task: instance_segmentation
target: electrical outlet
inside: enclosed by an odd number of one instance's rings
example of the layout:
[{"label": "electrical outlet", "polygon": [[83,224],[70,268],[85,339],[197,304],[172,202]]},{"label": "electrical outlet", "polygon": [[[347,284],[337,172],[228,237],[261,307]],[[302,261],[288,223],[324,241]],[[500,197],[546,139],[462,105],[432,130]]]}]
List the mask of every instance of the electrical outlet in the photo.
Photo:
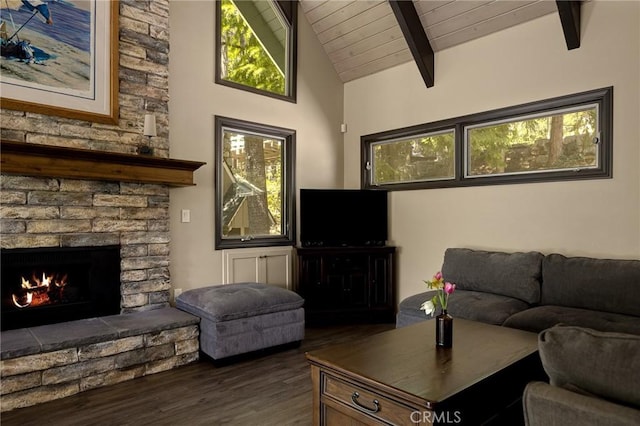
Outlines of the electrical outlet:
[{"label": "electrical outlet", "polygon": [[174,291],[174,299],[178,297],[182,292],[182,288],[175,288]]},{"label": "electrical outlet", "polygon": [[190,210],[186,209],[182,209],[184,210],[181,210],[181,222],[184,223],[189,223],[190,221]]}]

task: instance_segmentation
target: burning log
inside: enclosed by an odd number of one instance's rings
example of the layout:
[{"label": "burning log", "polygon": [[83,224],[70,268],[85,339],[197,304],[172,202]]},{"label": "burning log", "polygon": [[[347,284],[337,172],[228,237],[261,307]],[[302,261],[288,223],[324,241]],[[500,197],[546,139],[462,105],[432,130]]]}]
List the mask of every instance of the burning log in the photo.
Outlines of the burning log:
[{"label": "burning log", "polygon": [[54,303],[62,300],[64,289],[67,283],[67,274],[64,274],[61,278],[57,278],[57,273],[49,276],[42,272],[42,279],[37,278],[34,272],[31,281],[21,277],[21,289],[12,294],[12,301],[16,307],[21,308],[31,307]]}]

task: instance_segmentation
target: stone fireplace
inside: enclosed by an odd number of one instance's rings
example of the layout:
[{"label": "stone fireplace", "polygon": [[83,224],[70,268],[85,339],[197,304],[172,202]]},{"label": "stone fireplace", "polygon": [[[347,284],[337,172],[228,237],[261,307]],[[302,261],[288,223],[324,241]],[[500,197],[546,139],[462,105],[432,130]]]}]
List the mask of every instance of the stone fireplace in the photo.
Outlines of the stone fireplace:
[{"label": "stone fireplace", "polygon": [[[170,369],[198,360],[198,319],[170,307],[169,244],[169,187],[193,185],[192,179],[182,180],[184,162],[169,159],[168,85],[169,35],[169,0],[148,1],[120,0],[118,20],[118,71],[114,79],[118,86],[118,117],[113,123],[98,123],[18,110],[2,109],[0,128],[2,171],[0,178],[0,246],[2,253],[21,252],[58,251],[76,253],[113,248],[117,255],[116,301],[115,314],[46,325],[39,325],[2,331],[1,362],[2,394],[0,408],[5,411],[53,400],[94,388]],[[47,290],[43,281],[60,280],[57,285],[63,285],[65,272],[49,272],[50,266],[67,262],[56,260],[35,268],[35,276],[24,277],[31,289],[15,296],[20,305],[30,305],[36,299],[67,297]],[[148,139],[141,133],[145,113],[155,114],[158,125],[158,135]],[[151,144],[154,157],[136,155],[139,144]],[[18,274],[22,289],[22,273],[13,271],[8,279],[12,282]],[[87,276],[78,263],[74,276]],[[6,301],[3,290],[3,316]]]},{"label": "stone fireplace", "polygon": [[[168,185],[14,175],[1,174],[0,178],[2,278],[2,308],[2,326],[1,363],[2,389],[1,410],[5,411],[53,400],[91,389],[163,371],[198,360],[198,318],[170,307]],[[69,313],[63,303],[53,320],[40,318],[40,314],[50,310],[61,299],[80,307],[79,312]],[[65,295],[57,290],[85,283],[92,275],[97,277],[97,295],[93,296],[86,289],[76,288]],[[25,319],[25,311],[14,304],[14,294],[17,304],[29,308],[37,299],[42,305],[32,307],[37,316]],[[91,299],[109,299],[107,306],[91,305]],[[2,150],[3,163],[7,154]]]},{"label": "stone fireplace", "polygon": [[169,228],[168,217],[169,187],[161,185],[2,175],[0,183],[2,206],[2,249],[38,249],[119,246],[120,272],[118,281],[120,298],[119,311],[123,313],[146,310],[168,306],[170,293],[169,266]]},{"label": "stone fireplace", "polygon": [[0,280],[2,304],[0,308],[2,330],[8,330],[116,314],[120,312],[120,246],[103,246],[102,247],[46,248],[0,250],[0,263],[2,267]]}]

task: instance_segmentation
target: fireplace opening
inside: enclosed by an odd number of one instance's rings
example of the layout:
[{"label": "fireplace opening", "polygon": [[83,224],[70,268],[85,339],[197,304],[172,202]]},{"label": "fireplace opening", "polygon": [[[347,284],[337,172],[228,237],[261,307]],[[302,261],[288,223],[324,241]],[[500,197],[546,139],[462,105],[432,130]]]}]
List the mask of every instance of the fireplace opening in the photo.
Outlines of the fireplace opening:
[{"label": "fireplace opening", "polygon": [[64,248],[58,247],[23,249],[0,249],[1,277],[1,330],[7,330],[115,314],[120,313],[120,246],[101,246],[99,247],[82,247]]}]

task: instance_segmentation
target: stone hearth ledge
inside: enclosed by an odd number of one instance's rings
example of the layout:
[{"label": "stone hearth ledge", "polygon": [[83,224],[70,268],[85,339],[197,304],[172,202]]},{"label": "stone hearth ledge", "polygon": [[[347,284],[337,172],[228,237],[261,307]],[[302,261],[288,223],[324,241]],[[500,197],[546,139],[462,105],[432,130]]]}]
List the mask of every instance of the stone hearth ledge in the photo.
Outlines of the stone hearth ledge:
[{"label": "stone hearth ledge", "polygon": [[4,331],[0,332],[0,359],[4,360],[24,356],[98,343],[138,335],[158,332],[198,324],[200,318],[174,308],[163,308],[148,311],[94,318],[20,329]]},{"label": "stone hearth ledge", "polygon": [[92,389],[171,369],[197,361],[199,357],[199,318],[174,308],[169,307],[158,309],[6,331],[0,333],[0,374],[2,382],[0,389],[0,412],[51,401]]}]

